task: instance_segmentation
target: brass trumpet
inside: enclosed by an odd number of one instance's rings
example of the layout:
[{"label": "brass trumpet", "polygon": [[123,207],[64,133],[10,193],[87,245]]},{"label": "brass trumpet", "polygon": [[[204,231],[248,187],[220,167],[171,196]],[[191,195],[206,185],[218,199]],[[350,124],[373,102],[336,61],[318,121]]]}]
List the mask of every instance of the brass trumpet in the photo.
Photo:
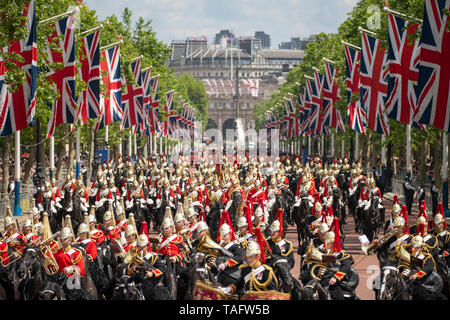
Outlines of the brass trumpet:
[{"label": "brass trumpet", "polygon": [[395,234],[395,231],[393,230],[389,231],[391,232],[386,233],[383,237],[379,239],[379,243],[373,243],[369,245],[363,246],[361,248],[364,254],[369,255],[373,254],[377,248],[387,241],[390,238]]}]

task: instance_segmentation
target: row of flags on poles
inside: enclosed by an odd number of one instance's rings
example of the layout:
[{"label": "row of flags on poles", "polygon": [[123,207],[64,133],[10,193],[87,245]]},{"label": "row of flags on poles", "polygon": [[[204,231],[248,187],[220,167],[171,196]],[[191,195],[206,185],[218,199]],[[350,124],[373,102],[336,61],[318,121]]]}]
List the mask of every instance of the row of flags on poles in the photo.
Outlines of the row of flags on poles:
[{"label": "row of flags on poles", "polygon": [[[53,137],[56,128],[62,124],[71,124],[72,131],[78,121],[85,124],[88,119],[96,119],[95,130],[99,130],[115,122],[120,122],[120,130],[132,128],[133,132],[145,135],[153,134],[159,136],[180,137],[187,138],[192,137],[195,119],[194,110],[184,101],[182,114],[177,114],[173,102],[173,90],[167,93],[167,104],[162,107],[169,116],[161,122],[159,96],[159,75],[151,76],[151,68],[141,69],[141,57],[134,59],[131,64],[133,79],[126,79],[125,72],[121,64],[120,41],[101,50],[99,45],[101,33],[98,29],[77,40],[74,13],[57,20],[52,24],[53,32],[48,38],[49,43],[56,41],[60,50],[47,49],[50,65],[57,62],[62,68],[45,67],[46,77],[52,79],[55,85],[53,89],[59,94],[59,98],[52,105],[52,114],[48,124],[47,138]],[[4,77],[7,72],[4,62],[0,60],[0,131],[3,137],[33,125],[36,106],[37,66],[37,46],[35,0],[30,0],[22,14],[26,19],[25,24],[28,29],[27,38],[17,42],[10,43],[9,48],[3,48],[24,57],[24,62],[17,65],[26,72],[26,81],[13,93],[9,92]],[[76,72],[87,85],[80,95],[76,97]],[[76,41],[80,41],[80,45],[83,57],[78,66],[75,51]],[[176,131],[180,129],[182,133]]]},{"label": "row of flags on poles", "polygon": [[[450,0],[425,0],[424,17],[422,24],[415,20],[409,21],[405,15],[388,10],[389,37],[387,50],[382,47],[382,41],[369,31],[361,29],[362,44],[360,48],[344,41],[346,67],[347,117],[349,128],[365,135],[367,128],[381,134],[390,135],[388,118],[425,130],[427,125],[431,125],[446,132],[450,132],[450,48],[449,16],[445,14],[450,8]],[[333,63],[325,59],[325,75],[315,68],[313,77],[306,77],[306,85],[295,100],[293,95],[284,99],[284,115],[278,120],[272,112],[267,112],[263,128],[269,129],[278,128],[283,139],[304,136],[326,135],[330,133],[329,128],[334,128],[339,132],[345,132],[345,125],[339,110],[334,107],[340,96],[336,76],[337,70]],[[421,29],[421,38],[414,41],[410,39]]]}]

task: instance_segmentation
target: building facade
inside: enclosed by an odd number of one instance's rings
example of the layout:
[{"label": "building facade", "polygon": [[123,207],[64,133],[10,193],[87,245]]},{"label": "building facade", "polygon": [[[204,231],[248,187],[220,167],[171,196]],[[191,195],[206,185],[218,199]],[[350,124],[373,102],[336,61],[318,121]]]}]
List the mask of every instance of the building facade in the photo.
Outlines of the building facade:
[{"label": "building facade", "polygon": [[203,81],[209,96],[209,127],[216,127],[223,131],[233,128],[234,118],[240,118],[245,129],[255,128],[254,111],[255,105],[271,98],[272,94],[284,83],[287,71],[301,63],[305,52],[297,50],[263,49],[259,39],[240,39],[240,48],[228,48],[215,45],[207,46],[204,41],[185,40],[172,42],[173,53],[168,64],[174,71],[177,77],[184,73],[188,73],[194,77]]}]

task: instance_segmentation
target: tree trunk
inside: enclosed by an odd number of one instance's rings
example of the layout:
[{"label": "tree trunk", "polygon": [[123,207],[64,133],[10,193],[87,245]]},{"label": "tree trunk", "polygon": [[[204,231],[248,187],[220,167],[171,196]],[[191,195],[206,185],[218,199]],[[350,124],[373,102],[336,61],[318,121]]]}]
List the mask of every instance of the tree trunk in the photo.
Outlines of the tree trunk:
[{"label": "tree trunk", "polygon": [[424,184],[426,181],[426,164],[427,148],[428,148],[426,140],[425,141],[422,145],[421,149],[421,153],[419,157],[420,158],[419,179],[420,183]]},{"label": "tree trunk", "polygon": [[441,187],[442,185],[442,176],[441,172],[442,166],[442,133],[439,131],[438,135],[436,137],[437,142],[433,144],[433,163],[434,163],[433,167],[434,175],[436,186]]},{"label": "tree trunk", "polygon": [[1,191],[5,198],[9,197],[7,193],[8,191],[8,187],[10,175],[9,172],[10,165],[11,145],[11,135],[8,135],[3,138],[3,151],[2,172],[2,189]]}]

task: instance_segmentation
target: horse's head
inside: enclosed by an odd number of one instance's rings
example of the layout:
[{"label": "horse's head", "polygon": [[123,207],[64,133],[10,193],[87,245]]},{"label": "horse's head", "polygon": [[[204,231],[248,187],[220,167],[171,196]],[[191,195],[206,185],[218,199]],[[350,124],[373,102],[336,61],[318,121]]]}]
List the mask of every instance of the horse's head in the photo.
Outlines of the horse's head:
[{"label": "horse's head", "polygon": [[140,298],[140,293],[131,277],[127,275],[122,275],[121,277],[117,279],[116,287],[114,289],[114,298],[118,300],[139,300]]},{"label": "horse's head", "polygon": [[289,267],[288,263],[284,262],[279,262],[275,263],[275,272],[279,277],[281,281],[281,288],[283,292],[285,292],[289,293],[293,290],[294,286],[294,282],[293,281],[292,276],[289,271]]},{"label": "horse's head", "polygon": [[31,248],[27,248],[24,253],[20,261],[16,266],[16,274],[19,281],[27,278],[34,278],[36,274],[41,271],[41,266],[39,256],[37,250],[39,249]]},{"label": "horse's head", "polygon": [[380,299],[383,300],[394,300],[399,286],[400,276],[398,272],[396,267],[387,265],[382,268],[380,278],[381,276]]}]

